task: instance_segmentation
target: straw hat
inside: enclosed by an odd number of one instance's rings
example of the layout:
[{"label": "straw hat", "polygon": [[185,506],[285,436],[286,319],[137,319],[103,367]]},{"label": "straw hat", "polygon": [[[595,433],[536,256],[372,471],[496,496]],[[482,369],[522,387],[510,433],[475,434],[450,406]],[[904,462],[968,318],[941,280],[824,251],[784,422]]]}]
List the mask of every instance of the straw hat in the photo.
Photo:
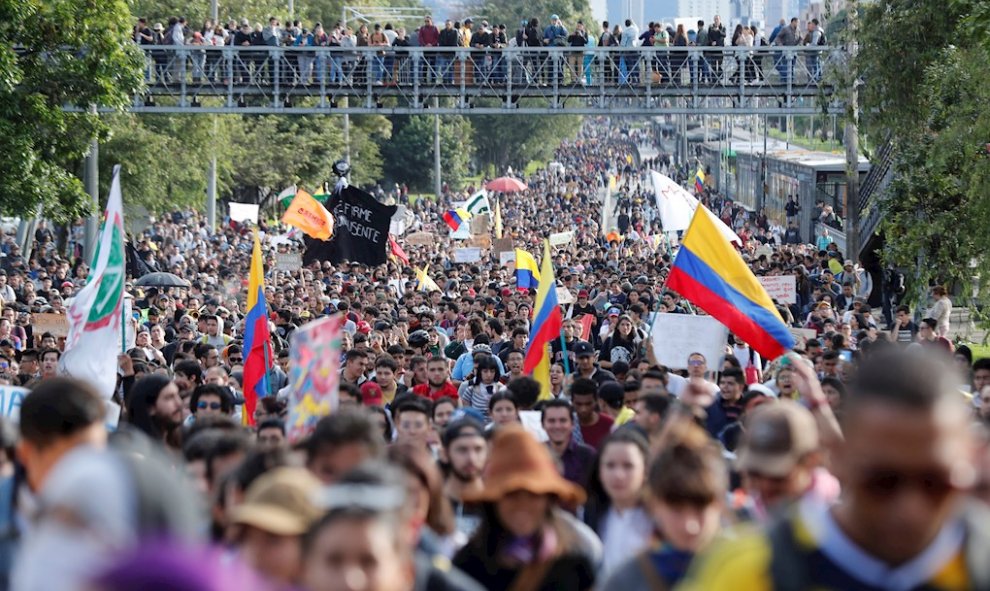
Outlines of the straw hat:
[{"label": "straw hat", "polygon": [[500,428],[493,439],[489,463],[484,474],[484,490],[471,495],[465,495],[464,502],[495,502],[510,493],[521,490],[536,494],[554,495],[565,504],[578,505],[583,503],[586,497],[583,489],[567,480],[560,475],[549,450],[521,426],[511,425]]},{"label": "straw hat", "polygon": [[273,469],[256,480],[247,490],[245,502],[231,513],[231,521],[236,524],[252,526],[273,534],[287,536],[304,534],[321,515],[321,510],[314,505],[313,500],[320,488],[320,482],[305,469],[292,467],[282,467]]}]

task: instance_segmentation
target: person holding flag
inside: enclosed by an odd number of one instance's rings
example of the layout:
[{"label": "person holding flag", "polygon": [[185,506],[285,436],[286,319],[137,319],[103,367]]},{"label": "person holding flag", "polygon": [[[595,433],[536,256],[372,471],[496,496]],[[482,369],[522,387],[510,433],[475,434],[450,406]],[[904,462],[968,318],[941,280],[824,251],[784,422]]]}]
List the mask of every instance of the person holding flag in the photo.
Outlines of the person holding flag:
[{"label": "person holding flag", "polygon": [[[555,340],[562,337],[563,318],[557,297],[555,279],[549,241],[544,240],[544,252],[535,302],[533,309],[530,337],[524,357],[523,372],[534,377],[541,386],[540,399],[552,399],[550,381],[550,357],[548,345]],[[564,354],[565,360],[567,355],[565,349]]]},{"label": "person holding flag", "polygon": [[269,371],[272,366],[272,352],[268,322],[268,311],[264,291],[264,274],[261,247],[257,232],[255,232],[250,268],[243,344],[244,358],[243,383],[244,407],[241,415],[244,425],[253,426],[255,422],[254,415],[259,399],[269,395]]}]

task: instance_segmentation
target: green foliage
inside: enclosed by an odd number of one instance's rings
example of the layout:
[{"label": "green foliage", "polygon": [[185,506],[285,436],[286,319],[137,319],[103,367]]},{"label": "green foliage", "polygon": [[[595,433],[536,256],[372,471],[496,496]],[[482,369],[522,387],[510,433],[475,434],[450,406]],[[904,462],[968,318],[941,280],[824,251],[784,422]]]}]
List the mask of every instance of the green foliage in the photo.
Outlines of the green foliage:
[{"label": "green foliage", "polygon": [[[556,14],[561,18],[564,25],[569,31],[573,31],[575,25],[578,20],[583,20],[588,30],[597,34],[598,28],[592,16],[589,0],[485,0],[481,13],[492,22],[506,24],[508,34],[513,35],[523,19],[528,20],[535,17],[539,20],[541,27],[547,26],[551,15]],[[646,23],[636,23],[641,26]]]},{"label": "green foliage", "polygon": [[131,94],[141,88],[141,58],[127,41],[130,35],[130,17],[124,0],[104,0],[100,2],[81,2],[77,0],[0,0],[0,168],[0,210],[9,215],[29,215],[35,213],[40,204],[49,217],[66,219],[85,211],[88,205],[82,183],[73,174],[95,135],[105,135],[107,129],[95,115],[65,113],[62,106],[71,105],[83,108],[95,103],[112,109],[127,106]]},{"label": "green foliage", "polygon": [[[197,29],[210,17],[210,0],[128,0],[133,14],[147,18],[150,23],[159,22],[166,23],[170,16],[184,16],[192,28]],[[340,0],[294,0],[295,10],[293,18],[303,22],[304,26],[311,27],[314,22],[321,22],[327,29],[342,18],[344,4],[359,5],[363,8],[370,8],[378,6],[406,6],[410,4],[401,0],[363,0],[357,3]],[[246,18],[252,23],[267,24],[267,19],[273,16],[281,20],[283,24],[290,20],[287,0],[220,0],[218,12],[220,21],[224,23],[230,20],[240,20]]]},{"label": "green foliage", "polygon": [[523,170],[529,162],[536,160],[550,161],[562,140],[575,137],[582,120],[580,116],[566,115],[547,117],[524,115],[503,116],[491,115],[472,116],[471,122],[473,126],[473,143],[477,148],[477,160],[485,166],[492,165],[496,175],[504,175],[509,165],[515,170]]},{"label": "green foliage", "polygon": [[[981,39],[970,31],[967,18],[982,2],[936,2],[932,0],[897,0],[867,6],[862,21],[871,25],[862,29],[862,46],[859,59],[862,76],[867,82],[864,92],[864,129],[875,140],[889,139],[895,147],[895,182],[879,204],[884,210],[885,260],[899,266],[915,270],[913,296],[922,292],[917,288],[937,282],[986,288],[990,274],[990,237],[984,227],[990,213],[990,160],[985,147],[990,135],[990,92],[983,78],[990,62],[985,44],[986,28]],[[925,43],[903,43],[910,38],[925,38]]]},{"label": "green foliage", "polygon": [[[395,129],[391,141],[383,146],[386,175],[395,180],[405,182],[413,189],[432,190],[434,183],[434,152],[433,148],[434,120],[432,116],[412,116],[408,117],[396,117],[394,121]],[[473,155],[472,123],[462,116],[441,116],[440,132],[442,180],[456,188],[468,174],[468,166]]]}]

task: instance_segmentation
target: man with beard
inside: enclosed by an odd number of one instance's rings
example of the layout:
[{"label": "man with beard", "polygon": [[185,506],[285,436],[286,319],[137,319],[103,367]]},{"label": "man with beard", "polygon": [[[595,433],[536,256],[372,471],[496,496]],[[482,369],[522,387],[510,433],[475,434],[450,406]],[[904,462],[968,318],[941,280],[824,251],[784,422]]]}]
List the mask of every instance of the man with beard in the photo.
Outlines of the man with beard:
[{"label": "man with beard", "polygon": [[456,530],[466,538],[470,538],[481,521],[482,508],[479,504],[465,503],[461,500],[464,496],[481,492],[483,488],[482,474],[488,458],[488,448],[482,425],[473,419],[465,418],[450,423],[444,431],[441,440],[444,457],[448,465],[449,471],[444,483],[444,493],[454,507]]},{"label": "man with beard", "polygon": [[201,366],[197,361],[189,360],[183,360],[176,364],[173,371],[174,375],[174,381],[179,390],[180,396],[183,402],[183,406],[186,412],[183,417],[184,420],[191,415],[191,411],[189,407],[189,402],[193,392],[197,387],[203,384],[203,371]]}]

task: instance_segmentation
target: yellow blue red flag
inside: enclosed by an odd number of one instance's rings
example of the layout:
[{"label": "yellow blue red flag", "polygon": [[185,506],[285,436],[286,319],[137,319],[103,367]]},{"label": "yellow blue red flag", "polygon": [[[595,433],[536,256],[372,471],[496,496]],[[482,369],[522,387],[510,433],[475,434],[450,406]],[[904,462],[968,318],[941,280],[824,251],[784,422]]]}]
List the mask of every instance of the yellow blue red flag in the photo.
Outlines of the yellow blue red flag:
[{"label": "yellow blue red flag", "polygon": [[683,238],[666,285],[725,325],[738,337],[767,359],[774,359],[794,348],[794,339],[766,291],[735,249],[721,233],[703,205],[699,205]]}]

